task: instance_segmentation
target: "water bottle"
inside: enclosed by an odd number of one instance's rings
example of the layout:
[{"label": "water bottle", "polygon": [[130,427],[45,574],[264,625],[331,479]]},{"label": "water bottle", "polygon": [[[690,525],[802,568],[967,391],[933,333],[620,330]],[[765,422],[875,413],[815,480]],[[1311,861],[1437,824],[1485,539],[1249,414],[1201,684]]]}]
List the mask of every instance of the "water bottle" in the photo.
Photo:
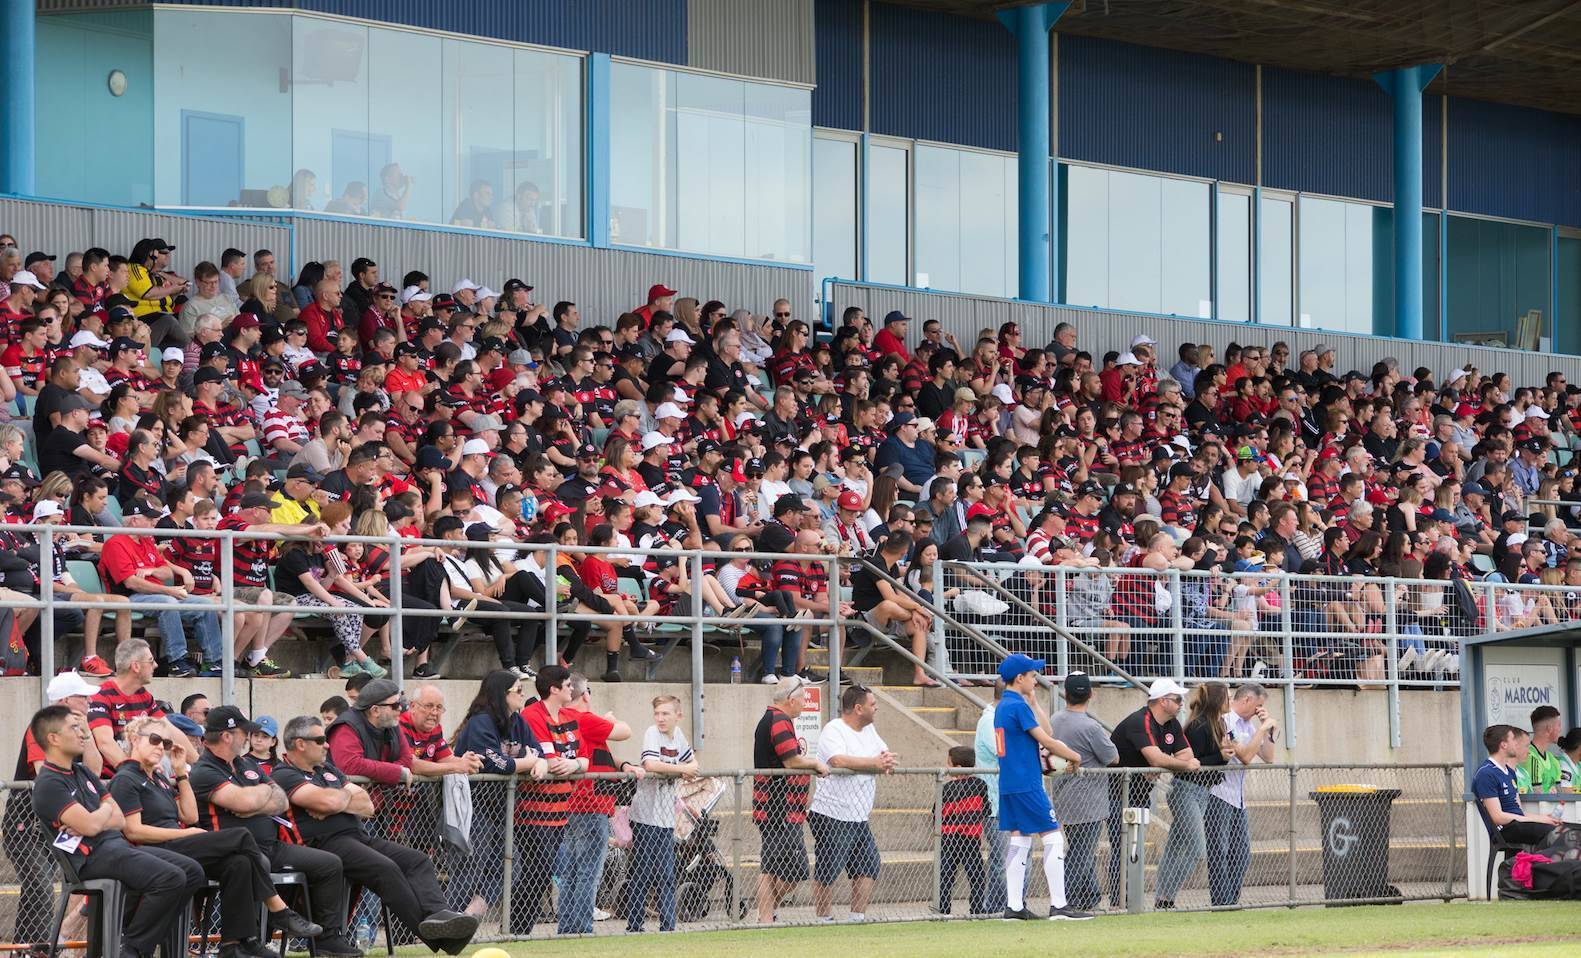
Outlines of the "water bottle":
[{"label": "water bottle", "polygon": [[730,684],[737,685],[741,683],[742,673],[741,663],[739,657],[733,657],[731,662],[730,671]]},{"label": "water bottle", "polygon": [[373,948],[377,933],[373,924],[368,918],[364,917],[358,920],[355,930],[355,942],[366,952],[370,952]]}]

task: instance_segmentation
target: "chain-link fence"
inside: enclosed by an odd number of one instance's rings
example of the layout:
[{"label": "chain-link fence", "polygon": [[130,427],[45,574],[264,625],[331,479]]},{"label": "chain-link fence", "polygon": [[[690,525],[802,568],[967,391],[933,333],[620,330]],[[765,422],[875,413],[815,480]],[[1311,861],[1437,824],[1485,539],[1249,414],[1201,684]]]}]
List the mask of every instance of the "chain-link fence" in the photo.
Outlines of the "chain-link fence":
[{"label": "chain-link fence", "polygon": [[[996,829],[995,774],[966,769],[901,769],[884,776],[731,769],[686,780],[616,773],[539,782],[478,775],[464,782],[419,781],[410,786],[373,786],[377,813],[364,823],[367,832],[426,855],[449,907],[482,915],[479,940],[578,933],[611,933],[835,920],[908,920],[1001,913],[1005,906],[1004,835]],[[1106,768],[1046,778],[1064,833],[1063,884],[1071,907],[1100,911],[1257,907],[1346,902],[1446,899],[1466,896],[1462,768],[1457,765],[1357,766],[1258,766],[1190,775]],[[0,936],[23,943],[47,940],[58,880],[30,805],[27,783],[17,783],[7,795],[4,866],[0,866]],[[369,891],[348,880],[347,928],[367,946],[414,943],[413,930]],[[1035,910],[1050,899],[1042,851],[1035,847],[1027,867],[1025,898]],[[63,940],[80,938],[80,918],[71,915]],[[209,941],[217,941],[217,907],[209,908]]]}]

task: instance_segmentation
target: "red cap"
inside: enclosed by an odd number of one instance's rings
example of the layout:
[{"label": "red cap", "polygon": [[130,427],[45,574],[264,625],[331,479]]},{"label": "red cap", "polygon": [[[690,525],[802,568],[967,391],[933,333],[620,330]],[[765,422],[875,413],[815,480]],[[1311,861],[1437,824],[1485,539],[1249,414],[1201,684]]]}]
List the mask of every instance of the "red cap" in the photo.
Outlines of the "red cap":
[{"label": "red cap", "polygon": [[542,513],[545,522],[553,522],[560,518],[573,514],[576,510],[560,501],[554,501],[549,503],[543,508]]},{"label": "red cap", "polygon": [[675,295],[677,291],[669,288],[661,284],[656,284],[651,286],[648,292],[647,301],[650,303],[662,297]]},{"label": "red cap", "polygon": [[862,510],[862,498],[857,492],[850,490],[841,493],[837,501],[837,505],[839,509],[856,512]]},{"label": "red cap", "polygon": [[1477,415],[1478,410],[1475,406],[1465,403],[1461,403],[1455,408],[1454,417],[1469,416],[1473,416]]},{"label": "red cap", "polygon": [[260,322],[257,316],[251,313],[238,313],[231,321],[230,325],[233,330],[239,330],[251,328],[259,328]]}]

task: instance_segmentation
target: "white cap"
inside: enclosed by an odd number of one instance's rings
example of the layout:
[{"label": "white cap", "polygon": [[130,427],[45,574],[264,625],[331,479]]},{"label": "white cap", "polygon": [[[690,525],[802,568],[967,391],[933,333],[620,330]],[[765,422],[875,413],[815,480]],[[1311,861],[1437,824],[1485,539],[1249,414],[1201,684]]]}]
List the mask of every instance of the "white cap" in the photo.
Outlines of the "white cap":
[{"label": "white cap", "polygon": [[928,417],[919,417],[914,420],[912,424],[917,428],[919,432],[926,431],[934,428],[934,421]]},{"label": "white cap", "polygon": [[41,519],[65,514],[59,502],[50,498],[46,498],[39,501],[34,507],[32,517],[35,522]]},{"label": "white cap", "polygon": [[478,287],[477,294],[479,299],[498,298],[500,294],[485,285]]},{"label": "white cap", "polygon": [[743,411],[736,416],[734,425],[739,427],[744,423],[750,420],[756,420],[762,418],[749,411]]},{"label": "white cap", "polygon": [[14,286],[30,286],[40,290],[44,290],[48,288],[37,279],[36,275],[32,272],[24,269],[17,272],[10,281],[10,284]]},{"label": "white cap", "polygon": [[673,440],[669,437],[657,431],[653,431],[645,434],[642,438],[641,445],[644,452],[649,451],[656,448],[673,444]]},{"label": "white cap", "polygon": [[70,347],[77,348],[86,345],[98,348],[106,348],[110,345],[90,330],[84,329],[76,332],[72,337],[69,343]]},{"label": "white cap", "polygon": [[90,697],[97,693],[98,687],[84,679],[75,671],[67,671],[55,675],[50,681],[47,688],[47,697],[51,703],[59,702],[69,697],[76,696]]},{"label": "white cap", "polygon": [[1526,417],[1546,420],[1550,418],[1549,414],[1539,406],[1533,405],[1526,410]]},{"label": "white cap", "polygon": [[1133,352],[1128,351],[1121,354],[1116,361],[1116,366],[1135,365],[1140,365],[1140,361],[1136,357]]},{"label": "white cap", "polygon": [[1137,334],[1130,343],[1133,350],[1138,346],[1152,346],[1157,344],[1156,340],[1144,334]]},{"label": "white cap", "polygon": [[488,445],[483,439],[473,438],[466,441],[462,448],[461,456],[482,455],[488,455],[491,451]]},{"label": "white cap", "polygon": [[1469,374],[1465,368],[1457,368],[1446,375],[1445,385],[1451,385],[1464,379]]},{"label": "white cap", "polygon": [[667,499],[667,503],[672,505],[681,502],[696,502],[700,501],[700,497],[684,486],[677,486],[670,494]]},{"label": "white cap", "polygon": [[468,514],[469,520],[486,524],[498,532],[508,527],[503,515],[496,509],[484,503],[477,503]]},{"label": "white cap", "polygon": [[1506,540],[1507,547],[1513,547],[1523,544],[1528,541],[1529,537],[1527,533],[1523,532],[1516,532],[1509,535]]},{"label": "white cap", "polygon": [[672,418],[681,419],[685,419],[685,414],[674,402],[666,402],[659,405],[653,414],[656,419]]},{"label": "white cap", "polygon": [[663,505],[666,501],[650,490],[644,490],[638,493],[633,503],[634,508],[642,508],[654,505]]},{"label": "white cap", "polygon": [[695,345],[695,341],[683,328],[677,327],[671,330],[665,337],[666,344],[680,342],[690,345]]},{"label": "white cap", "polygon": [[420,286],[414,285],[405,288],[401,294],[401,300],[403,304],[413,302],[425,302],[432,299],[432,294],[422,289]]},{"label": "white cap", "polygon": [[1033,568],[1040,569],[1045,566],[1044,561],[1035,556],[1030,554],[1025,554],[1016,562],[1017,566],[1024,568]]},{"label": "white cap", "polygon": [[185,353],[183,349],[179,347],[168,347],[161,353],[162,362],[185,362]]},{"label": "white cap", "polygon": [[692,399],[683,388],[676,387],[673,394],[672,401],[678,405],[684,406],[692,404]]},{"label": "white cap", "polygon": [[1007,405],[1015,405],[1015,400],[1013,391],[1010,385],[1005,383],[1000,383],[995,385],[991,391],[991,395]]},{"label": "white cap", "polygon": [[1154,681],[1149,688],[1149,702],[1172,695],[1179,695],[1183,697],[1187,694],[1187,690],[1181,685],[1172,679],[1168,678],[1161,678]]},{"label": "white cap", "polygon": [[469,290],[476,291],[484,288],[467,278],[463,278],[456,283],[453,288],[452,293],[458,293],[464,290]]}]

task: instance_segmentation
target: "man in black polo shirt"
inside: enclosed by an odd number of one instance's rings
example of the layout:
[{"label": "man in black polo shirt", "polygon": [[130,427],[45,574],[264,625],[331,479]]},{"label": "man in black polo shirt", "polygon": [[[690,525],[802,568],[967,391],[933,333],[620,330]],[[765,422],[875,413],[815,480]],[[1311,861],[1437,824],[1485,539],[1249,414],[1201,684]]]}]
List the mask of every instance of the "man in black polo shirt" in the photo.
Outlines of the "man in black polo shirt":
[{"label": "man in black polo shirt", "polygon": [[112,473],[120,468],[119,460],[92,447],[85,435],[91,409],[87,401],[79,395],[72,394],[63,398],[58,405],[59,426],[51,431],[39,448],[39,467],[42,476],[59,471],[75,478],[88,475],[96,466]]},{"label": "man in black polo shirt", "polygon": [[288,813],[307,842],[340,858],[345,877],[372,890],[408,928],[412,929],[432,949],[457,954],[469,943],[479,924],[479,918],[449,910],[437,880],[432,860],[419,851],[364,833],[360,823],[375,812],[368,790],[347,781],[345,774],[329,760],[326,732],[318,716],[301,716],[288,721],[283,733],[284,761],[271,774],[288,796],[293,809]]},{"label": "man in black polo shirt", "polygon": [[196,862],[163,849],[134,847],[121,835],[125,820],[106,783],[79,762],[90,742],[84,718],[63,705],[52,705],[38,711],[31,720],[30,731],[45,755],[32,789],[33,807],[54,847],[70,856],[80,876],[86,879],[116,879],[140,901],[123,930],[120,958],[147,958],[167,938],[181,910],[187,906],[193,893],[207,884]]},{"label": "man in black polo shirt", "polygon": [[[1177,717],[1183,707],[1186,689],[1171,679],[1161,678],[1151,684],[1148,705],[1129,715],[1115,727],[1110,737],[1118,752],[1117,767],[1177,772],[1196,772],[1200,768]],[[1151,801],[1154,775],[1131,774],[1128,795],[1121,783],[1124,776],[1110,776],[1110,810],[1107,827],[1111,851],[1108,875],[1108,890],[1111,905],[1120,906],[1120,874],[1122,855],[1117,851],[1124,847],[1123,813],[1125,808],[1148,808]]]},{"label": "man in black polo shirt", "polygon": [[340,958],[361,958],[363,953],[344,934],[343,902],[346,892],[340,860],[331,853],[303,846],[294,824],[285,818],[290,806],[285,792],[257,763],[247,757],[249,734],[257,729],[234,705],[210,709],[205,725],[203,754],[190,770],[190,784],[199,808],[199,823],[208,830],[242,828],[250,832],[260,851],[269,859],[271,870],[288,868],[302,873],[308,878],[313,906],[313,920],[324,929],[315,940],[316,954]]}]

